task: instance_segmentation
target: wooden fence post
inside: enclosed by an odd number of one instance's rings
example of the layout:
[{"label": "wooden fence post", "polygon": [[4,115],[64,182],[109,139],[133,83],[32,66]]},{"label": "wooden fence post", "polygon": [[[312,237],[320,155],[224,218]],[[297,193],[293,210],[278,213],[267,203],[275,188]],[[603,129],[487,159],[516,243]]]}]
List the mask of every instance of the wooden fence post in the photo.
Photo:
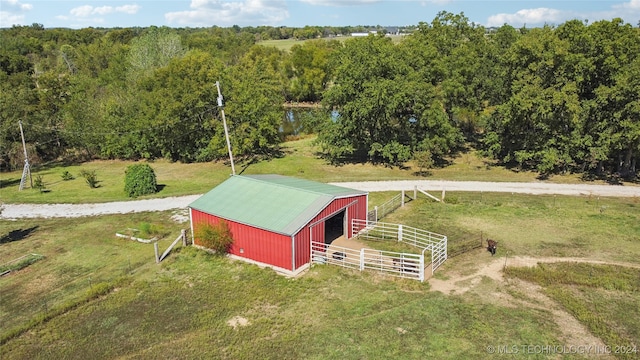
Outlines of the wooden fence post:
[{"label": "wooden fence post", "polygon": [[184,229],[182,229],[181,231],[182,241],[183,239],[182,243],[183,241],[183,246],[187,246],[186,230]]},{"label": "wooden fence post", "polygon": [[158,243],[156,242],[154,242],[154,246],[155,254],[156,263],[159,263],[160,262],[159,258],[159,254]]},{"label": "wooden fence post", "polygon": [[405,201],[405,190],[402,190],[402,192],[401,199],[402,197],[401,203],[401,207],[404,207]]}]

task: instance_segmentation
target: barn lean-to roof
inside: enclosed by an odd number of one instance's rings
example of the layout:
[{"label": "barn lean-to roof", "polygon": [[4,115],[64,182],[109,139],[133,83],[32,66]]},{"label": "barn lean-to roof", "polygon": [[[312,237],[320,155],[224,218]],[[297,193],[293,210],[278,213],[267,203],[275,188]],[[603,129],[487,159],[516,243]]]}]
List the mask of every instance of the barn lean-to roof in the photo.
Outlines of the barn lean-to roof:
[{"label": "barn lean-to roof", "polygon": [[246,176],[234,175],[190,204],[188,207],[232,221],[287,235],[293,235],[304,226],[336,198],[364,195],[366,192],[318,182],[277,175],[254,175]]}]

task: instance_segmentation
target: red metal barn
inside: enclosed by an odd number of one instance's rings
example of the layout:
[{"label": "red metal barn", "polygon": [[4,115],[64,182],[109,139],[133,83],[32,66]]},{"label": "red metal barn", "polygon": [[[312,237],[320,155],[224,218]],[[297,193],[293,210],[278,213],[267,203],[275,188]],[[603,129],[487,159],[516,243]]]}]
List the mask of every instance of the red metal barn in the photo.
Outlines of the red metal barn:
[{"label": "red metal barn", "polygon": [[[311,241],[323,241],[328,244],[342,234],[348,238],[352,236],[349,230],[352,219],[366,220],[369,193],[323,183],[276,175],[258,175],[244,176],[234,175],[189,205],[192,234],[196,233],[199,226],[204,223],[215,224],[222,220],[226,221],[234,240],[230,253],[234,257],[272,267],[278,271],[290,274],[295,274],[309,266],[311,252],[310,245]],[[199,246],[198,239],[194,239],[194,243]]]}]

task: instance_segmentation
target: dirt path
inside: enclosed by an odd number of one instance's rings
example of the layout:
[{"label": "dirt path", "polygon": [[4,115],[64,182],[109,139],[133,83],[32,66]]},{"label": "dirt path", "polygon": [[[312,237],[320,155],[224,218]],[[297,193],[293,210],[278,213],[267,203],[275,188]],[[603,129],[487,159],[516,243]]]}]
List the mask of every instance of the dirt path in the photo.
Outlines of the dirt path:
[{"label": "dirt path", "polygon": [[[478,292],[481,298],[493,304],[499,304],[503,306],[514,307],[522,306],[549,312],[561,333],[560,341],[564,344],[577,346],[590,345],[604,348],[605,344],[597,337],[590,333],[588,329],[558,304],[542,292],[541,286],[517,279],[505,280],[502,271],[505,265],[505,258],[497,258],[486,264],[474,270],[469,274],[463,275],[453,271],[448,274],[449,278],[445,280],[432,277],[428,280],[432,291],[438,291],[448,295],[460,295],[470,291],[474,291],[485,277],[490,279],[497,283],[496,291]],[[541,258],[527,257],[512,257],[507,262],[507,266],[534,266],[539,263],[572,262],[619,265],[636,268],[640,268],[639,264],[603,261],[583,258],[567,257],[545,257]],[[524,296],[516,298],[509,293],[525,294]],[[598,358],[612,358],[609,356],[598,356]]]}]

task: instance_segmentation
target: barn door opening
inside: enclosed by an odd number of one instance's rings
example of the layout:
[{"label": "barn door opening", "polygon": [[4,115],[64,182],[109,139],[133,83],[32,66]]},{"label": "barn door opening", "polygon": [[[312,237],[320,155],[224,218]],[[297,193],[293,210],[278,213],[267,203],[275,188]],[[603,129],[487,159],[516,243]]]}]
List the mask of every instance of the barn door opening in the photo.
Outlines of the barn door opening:
[{"label": "barn door opening", "polygon": [[346,210],[342,210],[326,220],[325,221],[325,238],[324,240],[325,244],[331,244],[335,240],[345,235],[345,216]]}]

